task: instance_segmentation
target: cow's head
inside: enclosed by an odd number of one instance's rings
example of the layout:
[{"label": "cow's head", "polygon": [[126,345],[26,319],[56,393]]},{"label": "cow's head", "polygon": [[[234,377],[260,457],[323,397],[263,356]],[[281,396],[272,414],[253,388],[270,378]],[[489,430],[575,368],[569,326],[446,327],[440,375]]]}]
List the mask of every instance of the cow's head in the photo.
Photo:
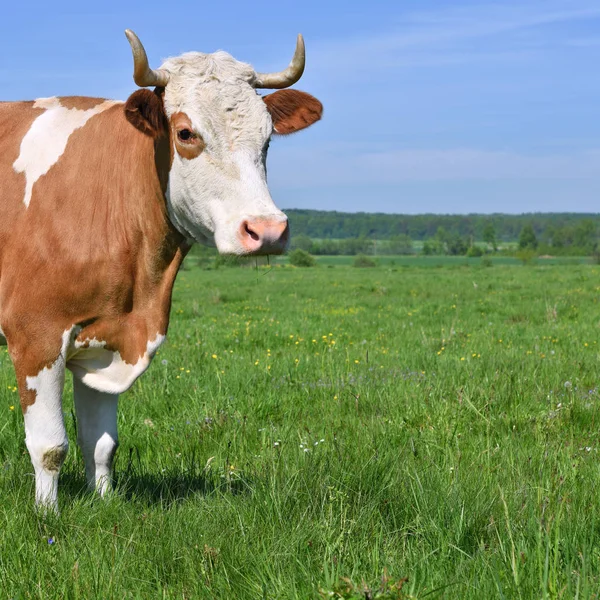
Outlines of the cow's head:
[{"label": "cow's head", "polygon": [[[304,42],[299,35],[294,57],[288,68],[280,73],[257,74],[248,64],[239,62],[223,51],[212,54],[190,53],[166,60],[159,70],[151,70],[142,44],[134,33],[127,29],[126,34],[132,47],[134,59],[134,80],[140,87],[155,86],[155,92],[140,90],[131,95],[124,107],[128,120],[146,134],[157,137],[168,133],[172,149],[172,161],[166,195],[170,217],[174,225],[189,239],[215,244],[221,253],[246,254],[278,254],[285,250],[289,236],[287,218],[273,203],[266,181],[266,156],[271,134],[287,134],[304,129],[320,119],[323,107],[317,99],[301,91],[281,89],[292,85],[302,76],[305,61]],[[256,88],[276,88],[281,90],[265,96],[257,95]]]}]

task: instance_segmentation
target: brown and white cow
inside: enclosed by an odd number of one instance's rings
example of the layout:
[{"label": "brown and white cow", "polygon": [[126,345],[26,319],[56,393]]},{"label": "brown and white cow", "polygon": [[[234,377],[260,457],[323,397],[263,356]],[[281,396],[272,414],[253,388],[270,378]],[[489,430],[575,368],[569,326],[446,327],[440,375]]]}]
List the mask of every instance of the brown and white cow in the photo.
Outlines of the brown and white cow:
[{"label": "brown and white cow", "polygon": [[167,332],[173,283],[184,256],[194,242],[214,243],[221,253],[246,254],[283,253],[289,235],[286,216],[274,205],[266,185],[265,159],[271,134],[286,134],[308,127],[322,116],[321,102],[304,92],[283,89],[262,98],[256,88],[285,88],[299,80],[304,68],[304,45],[300,35],[292,64],[282,73],[261,74],[223,52],[212,54],[190,53],[166,60],[159,70],[150,69],[143,46],[133,32],[126,31],[134,55],[134,78],[139,87],[155,87],[136,91],[125,102],[83,97],[42,98],[31,102],[0,102],[0,327],[16,371],[25,424],[26,442],[36,474],[36,504],[56,510],[58,475],[69,446],[62,415],[62,394],[66,368],[73,374],[78,433],[89,485],[103,494],[110,488],[112,459],[117,445],[117,398],[146,370]]}]

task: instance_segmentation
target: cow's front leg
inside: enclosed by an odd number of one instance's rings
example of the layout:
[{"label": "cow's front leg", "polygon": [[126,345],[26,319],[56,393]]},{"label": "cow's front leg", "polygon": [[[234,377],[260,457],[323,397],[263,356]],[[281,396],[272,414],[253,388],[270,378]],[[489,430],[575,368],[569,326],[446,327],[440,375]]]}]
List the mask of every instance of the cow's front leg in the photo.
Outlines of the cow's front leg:
[{"label": "cow's front leg", "polygon": [[103,496],[106,492],[111,490],[111,475],[113,458],[118,445],[117,424],[117,413],[118,395],[105,393],[93,389],[85,385],[77,377],[73,377],[75,406],[77,418],[77,434],[78,442],[84,457],[87,481],[90,488],[95,489]]},{"label": "cow's front leg", "polygon": [[30,375],[32,361],[15,361],[22,407],[24,412],[25,440],[35,472],[35,496],[38,507],[58,511],[57,497],[59,472],[68,452],[68,440],[65,428],[62,410],[62,395],[64,383],[65,359],[62,352],[54,362],[45,366],[38,365],[36,375]]}]

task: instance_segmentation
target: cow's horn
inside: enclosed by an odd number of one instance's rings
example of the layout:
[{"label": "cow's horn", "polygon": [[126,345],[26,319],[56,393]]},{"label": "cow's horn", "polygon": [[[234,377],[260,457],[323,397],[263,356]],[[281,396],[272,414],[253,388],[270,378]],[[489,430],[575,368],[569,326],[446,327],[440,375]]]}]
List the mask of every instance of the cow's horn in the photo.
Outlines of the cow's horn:
[{"label": "cow's horn", "polygon": [[134,64],[134,80],[137,85],[141,87],[155,86],[162,87],[166,86],[169,80],[169,74],[162,70],[154,70],[150,68],[145,50],[141,42],[135,33],[131,29],[126,29],[125,33],[132,49]]},{"label": "cow's horn", "polygon": [[304,72],[305,64],[305,47],[303,37],[300,33],[297,38],[297,42],[294,56],[289,66],[284,71],[272,73],[256,73],[254,87],[258,88],[275,89],[279,89],[289,87],[298,81]]}]

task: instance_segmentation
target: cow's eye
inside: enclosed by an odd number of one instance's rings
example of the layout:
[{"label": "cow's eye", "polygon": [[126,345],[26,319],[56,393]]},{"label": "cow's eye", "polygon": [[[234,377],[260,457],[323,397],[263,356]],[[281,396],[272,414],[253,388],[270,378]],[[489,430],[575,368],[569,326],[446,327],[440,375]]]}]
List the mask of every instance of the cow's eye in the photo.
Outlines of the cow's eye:
[{"label": "cow's eye", "polygon": [[195,136],[191,130],[187,129],[183,129],[178,132],[178,138],[182,141],[186,142],[192,140]]}]

